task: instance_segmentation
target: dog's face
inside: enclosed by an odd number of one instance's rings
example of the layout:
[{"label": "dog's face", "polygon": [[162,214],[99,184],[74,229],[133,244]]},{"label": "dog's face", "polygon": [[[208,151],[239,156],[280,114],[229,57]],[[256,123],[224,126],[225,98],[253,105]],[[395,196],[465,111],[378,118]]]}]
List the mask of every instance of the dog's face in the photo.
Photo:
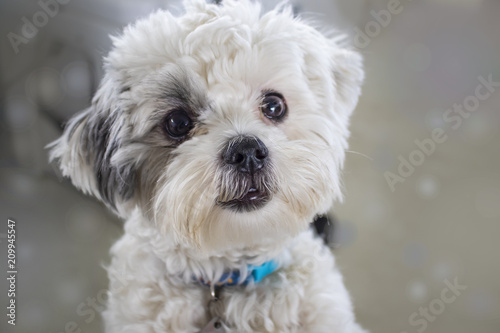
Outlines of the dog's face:
[{"label": "dog's face", "polygon": [[341,48],[334,39],[329,39],[295,18],[287,8],[261,15],[259,5],[246,0],[235,2],[228,0],[220,7],[196,0],[186,3],[186,14],[178,19],[163,10],[127,28],[122,36],[114,39],[114,48],[106,59],[106,74],[90,108],[69,122],[62,137],[53,144],[52,157],[58,161],[64,175],[69,176],[77,187],[97,197],[123,217],[139,212],[158,227],[161,232],[168,233],[180,244],[196,247],[207,253],[234,247],[251,247],[260,243],[286,239],[305,229],[317,213],[325,213],[340,194],[339,172],[342,167],[348,134],[348,118],[357,101],[362,80],[361,59],[356,53]]}]

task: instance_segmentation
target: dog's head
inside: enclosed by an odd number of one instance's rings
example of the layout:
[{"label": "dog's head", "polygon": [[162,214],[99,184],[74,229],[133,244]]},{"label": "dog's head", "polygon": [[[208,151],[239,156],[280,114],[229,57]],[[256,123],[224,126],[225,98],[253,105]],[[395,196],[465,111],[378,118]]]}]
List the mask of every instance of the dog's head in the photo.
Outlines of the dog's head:
[{"label": "dog's head", "polygon": [[113,39],[114,47],[105,60],[106,73],[90,108],[70,120],[62,137],[53,144],[51,157],[58,162],[64,175],[70,177],[75,186],[95,196],[124,218],[138,211],[162,231],[173,235],[177,242],[198,247],[207,251],[274,241],[292,236],[305,229],[315,216],[328,210],[335,198],[340,197],[339,172],[342,166],[347,145],[349,117],[358,99],[363,74],[359,55],[342,47],[338,39],[327,37],[293,16],[291,10],[285,6],[261,15],[259,5],[249,0],[226,0],[221,7],[201,0],[186,1],[186,14],[175,18],[168,12],[160,11],[126,28],[122,35]]}]

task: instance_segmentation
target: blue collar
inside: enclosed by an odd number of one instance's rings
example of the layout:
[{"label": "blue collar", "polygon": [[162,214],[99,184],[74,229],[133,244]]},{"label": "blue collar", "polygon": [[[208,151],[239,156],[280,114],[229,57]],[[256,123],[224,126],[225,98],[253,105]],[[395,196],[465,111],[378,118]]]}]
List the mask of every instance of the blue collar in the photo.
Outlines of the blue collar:
[{"label": "blue collar", "polygon": [[[272,260],[266,262],[259,266],[249,265],[247,277],[243,281],[240,277],[240,271],[231,271],[223,274],[219,280],[219,281],[214,284],[218,287],[227,286],[241,285],[246,285],[252,281],[256,283],[260,282],[264,277],[271,274],[276,270],[278,266],[276,262]],[[206,286],[211,286],[212,282],[210,281],[206,281],[202,278],[194,279]]]}]

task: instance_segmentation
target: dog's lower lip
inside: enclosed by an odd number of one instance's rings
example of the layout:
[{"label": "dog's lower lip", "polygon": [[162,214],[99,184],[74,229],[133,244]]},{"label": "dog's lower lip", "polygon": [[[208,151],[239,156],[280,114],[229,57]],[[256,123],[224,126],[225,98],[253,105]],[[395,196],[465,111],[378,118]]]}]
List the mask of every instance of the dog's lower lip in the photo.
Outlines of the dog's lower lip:
[{"label": "dog's lower lip", "polygon": [[262,193],[256,189],[255,188],[251,188],[243,198],[245,198],[249,200],[250,201],[257,200],[264,194]]},{"label": "dog's lower lip", "polygon": [[249,211],[254,210],[260,208],[266,204],[269,200],[269,193],[266,191],[262,191],[252,187],[248,191],[245,195],[237,199],[234,199],[227,202],[223,202],[219,203],[224,207],[232,208],[238,211]]},{"label": "dog's lower lip", "polygon": [[248,190],[248,191],[244,196],[235,200],[242,201],[251,201],[258,200],[262,197],[267,196],[267,194],[265,191],[261,191],[253,187]]}]

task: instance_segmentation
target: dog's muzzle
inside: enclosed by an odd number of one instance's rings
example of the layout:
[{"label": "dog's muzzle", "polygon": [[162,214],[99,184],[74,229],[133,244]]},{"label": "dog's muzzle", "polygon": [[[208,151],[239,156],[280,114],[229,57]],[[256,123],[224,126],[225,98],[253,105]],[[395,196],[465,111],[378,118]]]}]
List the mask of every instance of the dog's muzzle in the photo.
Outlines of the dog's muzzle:
[{"label": "dog's muzzle", "polygon": [[232,193],[238,193],[235,197],[228,200],[222,200],[218,202],[223,207],[233,209],[237,211],[249,211],[257,209],[265,205],[270,200],[270,193],[267,178],[266,168],[269,163],[269,152],[267,147],[259,138],[252,136],[238,136],[229,140],[222,152],[222,162],[234,179]]}]

